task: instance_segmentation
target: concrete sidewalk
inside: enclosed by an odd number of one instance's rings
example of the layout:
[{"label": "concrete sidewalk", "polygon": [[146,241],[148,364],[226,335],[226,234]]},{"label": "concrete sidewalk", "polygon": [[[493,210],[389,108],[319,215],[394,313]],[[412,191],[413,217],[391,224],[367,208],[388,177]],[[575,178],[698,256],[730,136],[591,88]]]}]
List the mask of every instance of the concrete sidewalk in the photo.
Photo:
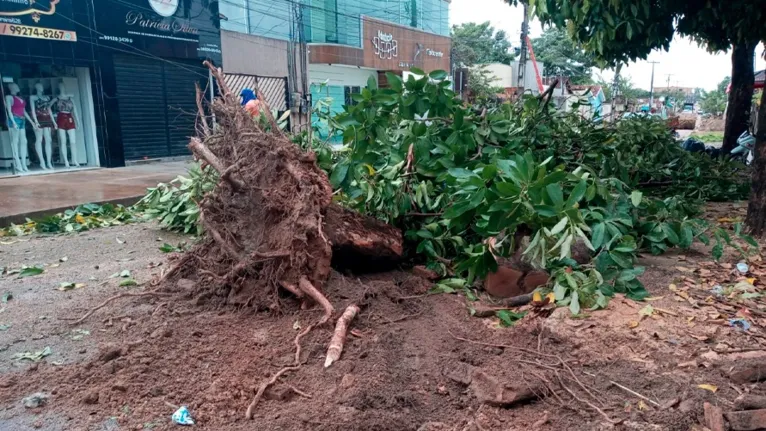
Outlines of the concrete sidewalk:
[{"label": "concrete sidewalk", "polygon": [[187,161],[179,161],[132,166],[121,168],[89,170],[45,175],[24,176],[0,179],[0,226],[23,222],[26,217],[32,218],[55,213],[85,203],[118,203],[127,205],[135,202],[144,195],[147,187],[152,187],[161,182],[167,182],[186,172]]}]

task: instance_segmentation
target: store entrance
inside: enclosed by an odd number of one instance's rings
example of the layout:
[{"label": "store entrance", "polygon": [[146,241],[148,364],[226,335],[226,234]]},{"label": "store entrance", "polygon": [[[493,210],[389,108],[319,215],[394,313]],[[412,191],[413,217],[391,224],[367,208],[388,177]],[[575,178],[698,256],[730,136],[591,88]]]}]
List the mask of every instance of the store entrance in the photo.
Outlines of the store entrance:
[{"label": "store entrance", "polygon": [[186,156],[190,153],[187,147],[190,137],[194,135],[197,109],[196,102],[195,81],[203,89],[207,88],[208,72],[198,61],[190,61],[153,59],[129,55],[114,55],[114,62],[123,146],[125,160],[139,160]]},{"label": "store entrance", "polygon": [[100,166],[97,143],[94,111],[89,68],[63,66],[9,63],[0,63],[0,71],[2,108],[0,115],[0,176],[54,173]]}]

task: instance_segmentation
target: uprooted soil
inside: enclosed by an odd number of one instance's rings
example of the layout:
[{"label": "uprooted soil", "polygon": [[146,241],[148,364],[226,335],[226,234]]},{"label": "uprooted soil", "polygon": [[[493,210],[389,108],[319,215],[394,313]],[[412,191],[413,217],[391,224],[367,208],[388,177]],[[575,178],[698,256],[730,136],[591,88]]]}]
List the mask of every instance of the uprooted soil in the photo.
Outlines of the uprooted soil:
[{"label": "uprooted soil", "polygon": [[[704,302],[695,307],[668,288],[710,257],[697,251],[644,258],[647,272],[642,279],[654,297],[646,304],[615,297],[606,310],[592,312],[585,318],[572,319],[564,308],[550,314],[533,310],[512,328],[501,328],[496,320],[470,317],[470,302],[461,295],[424,295],[431,284],[405,270],[362,276],[334,272],[323,290],[339,312],[350,302],[362,306],[340,360],[325,370],[323,361],[332,328],[328,325],[316,329],[302,340],[302,368],[281,378],[258,404],[253,422],[243,415],[260,383],[293,361],[295,333],[319,319],[323,311],[317,307],[301,311],[299,302],[285,296],[280,315],[206,303],[195,295],[191,284],[180,281],[171,297],[122,299],[98,311],[76,327],[71,323],[106,298],[129,288],[140,292],[145,286],[119,287],[120,278],[108,278],[111,273],[130,268],[132,277],[144,285],[162,269],[156,236],[168,236],[148,224],[96,230],[83,235],[34,239],[1,246],[0,259],[11,268],[27,262],[57,262],[42,275],[18,280],[11,276],[0,277],[1,291],[10,291],[14,297],[1,306],[0,323],[14,325],[0,334],[0,404],[0,429],[93,430],[176,429],[169,417],[178,405],[186,405],[202,430],[361,430],[589,430],[593,429],[686,430],[703,421],[702,404],[705,400],[729,410],[739,392],[766,393],[764,383],[741,385],[728,379],[730,368],[766,357],[762,330],[756,319],[750,334],[731,327]],[[477,381],[477,374],[515,387],[539,389],[548,396],[508,406],[497,406]],[[54,354],[36,363],[11,359],[15,353],[39,350],[48,345]],[[47,405],[29,410],[21,405],[21,399],[37,391],[51,394]],[[61,281],[83,281],[92,272],[96,279],[83,288],[65,292],[53,290]],[[61,248],[51,247],[51,241],[65,245],[70,258],[61,264]],[[658,310],[646,317],[639,313],[648,303]],[[614,382],[644,396],[649,402],[615,386]],[[572,369],[572,375],[561,366],[562,360]],[[114,238],[129,238],[125,245]]]}]

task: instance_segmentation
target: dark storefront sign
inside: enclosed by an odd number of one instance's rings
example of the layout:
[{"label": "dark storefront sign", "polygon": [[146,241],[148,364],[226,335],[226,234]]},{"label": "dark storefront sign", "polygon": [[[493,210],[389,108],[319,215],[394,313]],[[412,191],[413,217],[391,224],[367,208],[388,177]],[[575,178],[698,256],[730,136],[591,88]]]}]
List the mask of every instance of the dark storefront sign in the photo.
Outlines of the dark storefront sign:
[{"label": "dark storefront sign", "polygon": [[77,41],[77,31],[75,22],[65,17],[71,16],[71,3],[65,0],[20,0],[0,0],[0,35],[73,42]]},{"label": "dark storefront sign", "polygon": [[122,49],[129,47],[163,57],[188,59],[209,58],[220,65],[221,51],[218,9],[218,2],[214,0],[98,0],[95,4],[96,20],[100,43]]}]

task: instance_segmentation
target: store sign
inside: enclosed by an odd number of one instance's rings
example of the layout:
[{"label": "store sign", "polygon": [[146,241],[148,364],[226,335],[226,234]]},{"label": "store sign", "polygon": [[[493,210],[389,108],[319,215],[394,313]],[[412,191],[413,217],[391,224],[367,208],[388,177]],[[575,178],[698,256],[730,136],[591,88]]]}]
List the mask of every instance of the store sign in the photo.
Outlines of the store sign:
[{"label": "store sign", "polygon": [[216,2],[205,0],[121,0],[117,1],[95,1],[97,28],[100,40],[106,44],[127,45],[161,56],[185,58],[220,58],[221,53],[219,21]]},{"label": "store sign", "polygon": [[76,23],[66,15],[71,15],[71,0],[0,0],[0,36],[9,36],[72,42],[77,42]]},{"label": "store sign", "polygon": [[375,49],[375,54],[381,59],[391,59],[398,56],[398,42],[396,41],[391,33],[385,33],[379,30],[373,40],[373,45]]}]

